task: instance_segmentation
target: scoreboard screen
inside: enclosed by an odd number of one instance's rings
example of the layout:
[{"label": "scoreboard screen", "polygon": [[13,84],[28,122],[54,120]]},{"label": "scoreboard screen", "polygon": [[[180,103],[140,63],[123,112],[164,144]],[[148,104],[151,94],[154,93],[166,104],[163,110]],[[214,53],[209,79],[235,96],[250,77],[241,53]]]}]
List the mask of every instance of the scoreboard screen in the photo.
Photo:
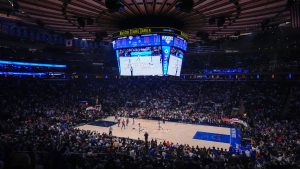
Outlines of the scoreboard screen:
[{"label": "scoreboard screen", "polygon": [[120,75],[125,76],[161,76],[163,75],[162,68],[161,47],[162,46],[150,46],[152,47],[136,48],[120,49],[115,52],[117,52],[117,56],[119,68],[119,71]]},{"label": "scoreboard screen", "polygon": [[[144,31],[144,29],[136,29],[132,30],[121,31],[119,35],[129,35],[127,36],[119,36],[112,42],[113,48],[116,52],[119,70],[119,75],[124,76],[180,76],[184,53],[187,49],[187,41],[179,35],[169,34],[162,34],[158,33],[152,34],[134,34],[134,30],[135,31],[139,30],[139,32]],[[154,31],[156,29],[150,29],[150,28],[146,30],[150,30]]]},{"label": "scoreboard screen", "polygon": [[174,47],[176,47],[185,51],[186,51],[187,47],[187,42],[183,39],[177,36],[178,37],[174,37]]},{"label": "scoreboard screen", "polygon": [[134,36],[130,36],[128,37],[119,38],[114,41],[113,42],[113,47],[114,49],[129,48],[137,47],[152,46],[158,46],[161,44],[160,35],[138,35]]},{"label": "scoreboard screen", "polygon": [[112,42],[113,46],[113,49],[117,49],[130,48],[138,47],[157,46],[173,46],[183,50],[186,51],[187,47],[187,41],[182,38],[178,36],[161,35],[155,34],[150,34],[148,35],[137,35],[125,37],[122,37],[118,38]]},{"label": "scoreboard screen", "polygon": [[177,49],[173,47],[172,46],[171,51],[168,65],[168,69],[167,74],[169,75],[176,76],[180,76],[182,64],[183,56],[183,51],[179,50],[181,49]]},{"label": "scoreboard screen", "polygon": [[173,46],[174,42],[173,43],[174,37],[172,36],[167,36],[163,35],[162,38],[162,44],[160,45],[167,46]]}]

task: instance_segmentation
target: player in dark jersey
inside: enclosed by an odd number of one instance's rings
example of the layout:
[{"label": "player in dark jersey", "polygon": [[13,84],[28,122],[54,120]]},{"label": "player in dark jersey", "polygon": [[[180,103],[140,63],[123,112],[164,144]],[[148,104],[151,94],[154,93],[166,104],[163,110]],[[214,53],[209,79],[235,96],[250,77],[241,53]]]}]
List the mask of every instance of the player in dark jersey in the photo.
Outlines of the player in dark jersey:
[{"label": "player in dark jersey", "polygon": [[125,119],[122,120],[122,125],[121,129],[123,129],[124,128],[125,130]]},{"label": "player in dark jersey", "polygon": [[158,120],[158,130],[162,129],[160,120]]},{"label": "player in dark jersey", "polygon": [[132,65],[130,69],[131,73],[131,76],[133,76],[133,69]]},{"label": "player in dark jersey", "polygon": [[120,125],[121,119],[119,117],[117,121],[118,121],[118,128]]},{"label": "player in dark jersey", "polygon": [[113,130],[111,126],[110,125],[109,132],[109,136],[112,136],[112,130]]}]

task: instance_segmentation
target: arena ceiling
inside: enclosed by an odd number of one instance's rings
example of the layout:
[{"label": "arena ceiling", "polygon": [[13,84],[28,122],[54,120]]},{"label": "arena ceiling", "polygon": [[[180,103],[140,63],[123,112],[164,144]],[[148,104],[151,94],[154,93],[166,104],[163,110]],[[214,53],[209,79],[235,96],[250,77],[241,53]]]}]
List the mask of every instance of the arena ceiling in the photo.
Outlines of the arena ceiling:
[{"label": "arena ceiling", "polygon": [[[11,8],[11,2],[15,1],[14,10],[9,16],[2,13],[0,16],[19,20],[26,23],[38,25],[57,32],[63,33],[70,32],[76,37],[81,38],[89,38],[93,39],[99,37],[105,41],[111,41],[111,34],[124,28],[135,27],[140,26],[139,22],[143,22],[142,26],[148,23],[150,27],[152,23],[156,26],[162,22],[162,26],[171,26],[181,29],[189,35],[189,42],[195,42],[205,38],[216,39],[228,36],[261,30],[263,26],[284,24],[290,22],[290,15],[287,6],[288,0],[194,0],[193,5],[191,10],[184,12],[178,8],[178,0],[120,0],[123,8],[115,13],[106,7],[105,0],[0,0],[0,6],[2,9]],[[161,22],[154,22],[156,20]]]}]

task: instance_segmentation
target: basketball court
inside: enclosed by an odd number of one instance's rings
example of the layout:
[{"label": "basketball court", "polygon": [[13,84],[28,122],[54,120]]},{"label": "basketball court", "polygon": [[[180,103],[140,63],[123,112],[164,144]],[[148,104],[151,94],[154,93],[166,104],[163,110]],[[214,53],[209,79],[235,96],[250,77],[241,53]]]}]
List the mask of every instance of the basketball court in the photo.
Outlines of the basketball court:
[{"label": "basketball court", "polygon": [[[147,131],[149,135],[149,140],[153,139],[157,139],[158,142],[169,141],[174,143],[183,144],[189,144],[190,146],[209,147],[223,148],[228,150],[232,142],[235,138],[240,138],[236,134],[234,128],[218,127],[203,125],[189,124],[173,122],[166,121],[165,124],[156,120],[139,119],[135,119],[134,125],[131,117],[128,125],[125,129],[121,129],[122,123],[121,123],[119,128],[117,122],[113,116],[91,123],[84,125],[76,127],[81,130],[89,130],[101,133],[109,133],[109,127],[111,126],[113,130],[113,136],[130,138],[133,139],[139,139],[144,140],[144,133]],[[140,123],[140,127],[139,129],[138,123]],[[234,138],[233,135],[233,129],[234,131]]]}]

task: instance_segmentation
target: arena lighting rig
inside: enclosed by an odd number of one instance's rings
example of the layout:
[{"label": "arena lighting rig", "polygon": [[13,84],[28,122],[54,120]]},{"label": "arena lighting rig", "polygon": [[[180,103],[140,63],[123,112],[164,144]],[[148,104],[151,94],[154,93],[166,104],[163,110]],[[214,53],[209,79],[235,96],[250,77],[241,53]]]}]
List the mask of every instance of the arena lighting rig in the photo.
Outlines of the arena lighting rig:
[{"label": "arena lighting rig", "polygon": [[137,28],[124,30],[117,32],[113,34],[113,48],[116,52],[117,59],[119,70],[120,76],[169,76],[167,75],[176,76],[180,76],[182,64],[184,53],[187,49],[187,42],[188,38],[187,34],[179,30],[171,28],[159,27],[147,27],[145,28]]}]

